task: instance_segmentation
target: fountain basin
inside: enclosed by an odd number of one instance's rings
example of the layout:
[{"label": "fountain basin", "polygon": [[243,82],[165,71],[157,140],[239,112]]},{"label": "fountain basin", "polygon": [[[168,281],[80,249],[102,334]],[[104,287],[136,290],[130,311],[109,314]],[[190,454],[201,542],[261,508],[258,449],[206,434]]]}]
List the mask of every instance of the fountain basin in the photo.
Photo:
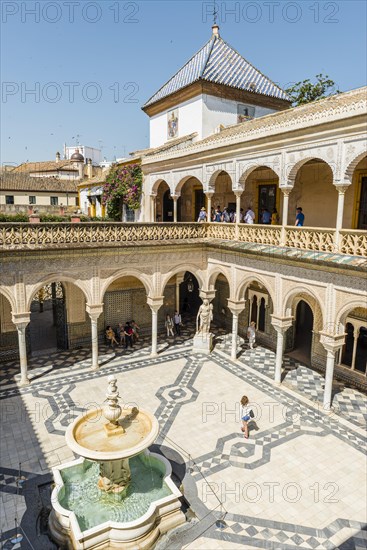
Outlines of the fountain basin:
[{"label": "fountain basin", "polygon": [[[150,453],[147,449],[133,460],[140,461],[149,469],[155,470],[155,474],[160,474],[162,489],[156,486],[142,493],[137,486],[136,499],[144,500],[144,504],[147,509],[141,513],[141,505],[136,512],[137,517],[130,521],[116,521],[116,517],[126,517],[126,510],[131,506],[129,494],[120,500],[117,494],[103,497],[113,499],[103,508],[98,500],[98,506],[102,519],[98,515],[97,511],[93,509],[93,502],[87,504],[87,508],[84,508],[83,494],[81,495],[82,513],[69,509],[64,506],[69,504],[67,483],[75,483],[75,487],[80,487],[82,477],[91,476],[91,486],[96,487],[93,478],[93,464],[84,458],[79,459],[53,468],[53,473],[56,486],[52,493],[52,502],[53,510],[50,515],[49,524],[53,538],[63,547],[76,550],[109,548],[144,549],[149,549],[161,535],[185,522],[185,517],[181,510],[180,496],[182,496],[170,477],[172,471],[169,462],[163,457],[155,453]],[[147,494],[151,490],[153,500],[147,504]],[[102,492],[96,489],[96,502],[101,496]],[[142,465],[136,464],[137,471],[142,471]],[[129,492],[135,490],[130,487]]]},{"label": "fountain basin", "polygon": [[68,447],[78,455],[91,460],[101,462],[113,461],[130,458],[140,453],[154,442],[159,432],[159,425],[157,419],[147,411],[133,407],[124,407],[122,415],[118,422],[119,430],[106,430],[106,420],[101,409],[92,410],[77,418],[67,429],[65,436]]}]

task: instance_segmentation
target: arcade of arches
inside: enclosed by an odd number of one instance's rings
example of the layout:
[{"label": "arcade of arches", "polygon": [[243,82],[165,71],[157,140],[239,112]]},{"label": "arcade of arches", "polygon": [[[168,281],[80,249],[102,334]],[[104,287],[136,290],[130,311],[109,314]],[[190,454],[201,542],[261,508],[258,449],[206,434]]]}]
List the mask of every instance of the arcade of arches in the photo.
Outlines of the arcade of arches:
[{"label": "arcade of arches", "polygon": [[[264,207],[271,212],[276,208],[280,221],[285,218],[290,226],[294,224],[296,207],[301,205],[306,216],[306,226],[334,228],[336,222],[338,205],[338,193],[333,183],[333,174],[330,165],[317,157],[307,161],[295,170],[294,184],[289,193],[286,217],[283,211],[284,207],[283,193],[279,186],[279,178],[274,170],[266,166],[255,167],[250,173],[240,178],[239,185],[239,206],[245,211],[250,206],[255,213],[255,223],[261,223],[261,212]],[[204,189],[202,183],[195,177],[187,177],[178,185],[173,193],[166,181],[162,180],[158,183],[155,199],[155,221],[171,222],[175,221],[175,207],[177,221],[186,222],[197,221],[200,209],[204,206],[207,210],[220,206],[221,210],[225,207],[229,210],[236,211],[236,195],[233,189],[234,183],[229,173],[223,170],[214,175],[208,188]],[[355,166],[351,184],[345,192],[343,215],[341,226],[345,228],[367,229],[367,156]],[[319,208],[319,204],[325,204],[326,208]]]},{"label": "arcade of arches", "polygon": [[[23,385],[28,383],[27,359],[45,351],[77,348],[82,346],[92,348],[92,369],[98,369],[98,347],[106,344],[105,331],[107,324],[116,329],[118,323],[135,320],[145,338],[149,338],[152,356],[156,356],[160,344],[165,341],[164,321],[167,314],[173,315],[176,309],[185,317],[185,324],[194,330],[197,311],[202,299],[207,297],[213,304],[213,333],[218,326],[227,331],[231,348],[231,357],[234,361],[241,350],[240,336],[246,341],[247,327],[252,320],[257,324],[257,343],[276,352],[275,381],[280,384],[284,353],[289,353],[302,362],[326,373],[325,406],[330,407],[333,374],[354,378],[361,387],[366,385],[367,333],[367,308],[353,306],[353,301],[363,305],[363,290],[356,277],[356,289],[343,290],[346,279],[341,270],[339,275],[323,272],[324,282],[312,281],[312,269],[304,265],[301,276],[294,278],[294,267],[280,263],[276,268],[284,271],[283,275],[269,271],[269,263],[258,258],[224,255],[214,251],[205,252],[199,247],[187,246],[188,250],[157,256],[157,251],[147,258],[136,246],[134,255],[129,257],[129,263],[140,267],[107,268],[101,256],[98,286],[88,270],[84,270],[83,280],[77,265],[73,267],[75,273],[73,282],[70,267],[68,277],[51,280],[51,275],[44,274],[44,286],[37,275],[37,284],[27,283],[22,295],[18,295],[18,286],[0,295],[0,359],[6,360],[15,355],[19,355]],[[26,300],[22,310],[16,305],[24,294]],[[62,273],[62,269],[55,262],[53,273]],[[31,273],[32,259],[28,254],[27,261]],[[152,262],[161,269],[160,273],[152,269]],[[127,262],[121,252],[121,265]],[[94,288],[100,289],[93,299]]]}]

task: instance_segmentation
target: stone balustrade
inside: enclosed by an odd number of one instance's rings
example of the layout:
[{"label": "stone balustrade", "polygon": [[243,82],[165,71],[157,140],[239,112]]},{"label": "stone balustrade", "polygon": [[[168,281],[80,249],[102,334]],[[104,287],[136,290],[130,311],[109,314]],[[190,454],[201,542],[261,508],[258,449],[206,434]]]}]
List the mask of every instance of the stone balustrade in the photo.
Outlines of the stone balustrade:
[{"label": "stone balustrade", "polygon": [[38,224],[20,223],[0,223],[0,250],[16,250],[58,248],[69,247],[98,246],[102,244],[115,245],[122,243],[134,243],[150,241],[178,241],[214,239],[226,240],[275,246],[284,246],[288,248],[333,253],[338,252],[342,254],[367,257],[367,231],[357,230],[341,230],[338,235],[335,230],[330,228],[322,228],[262,225],[210,223],[130,223],[99,222],[74,224],[66,223],[42,223]]}]

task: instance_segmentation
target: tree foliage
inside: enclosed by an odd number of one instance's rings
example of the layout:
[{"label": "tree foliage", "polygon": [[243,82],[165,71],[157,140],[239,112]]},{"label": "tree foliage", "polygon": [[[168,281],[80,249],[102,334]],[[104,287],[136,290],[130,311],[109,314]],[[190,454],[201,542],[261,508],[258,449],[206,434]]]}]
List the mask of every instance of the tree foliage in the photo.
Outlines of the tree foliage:
[{"label": "tree foliage", "polygon": [[316,82],[314,83],[307,79],[297,83],[285,90],[292,100],[294,106],[303,105],[341,92],[335,89],[335,82],[326,75],[318,74],[320,75],[316,75]]},{"label": "tree foliage", "polygon": [[116,220],[122,220],[122,209],[124,203],[129,208],[135,210],[139,208],[140,204],[142,189],[142,171],[140,165],[136,164],[121,166],[123,167],[112,166],[110,171],[106,178],[106,181],[103,188],[102,203],[107,205],[107,212],[109,217]]}]

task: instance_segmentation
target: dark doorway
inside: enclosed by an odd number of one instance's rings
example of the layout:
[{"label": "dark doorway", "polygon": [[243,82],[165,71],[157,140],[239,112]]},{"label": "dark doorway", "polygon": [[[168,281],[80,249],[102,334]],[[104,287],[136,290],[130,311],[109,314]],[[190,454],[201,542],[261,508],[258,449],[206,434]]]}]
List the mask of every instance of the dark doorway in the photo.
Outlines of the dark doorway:
[{"label": "dark doorway", "polygon": [[200,211],[203,206],[204,208],[206,203],[205,200],[205,196],[202,188],[200,189],[195,189],[195,202],[194,221],[197,221],[199,214]]},{"label": "dark doorway", "polygon": [[313,331],[313,314],[311,308],[305,301],[302,300],[297,304],[294,346],[294,351],[297,351],[297,355],[306,362],[310,363]]},{"label": "dark doorway", "polygon": [[171,198],[170,190],[169,189],[164,193],[163,200],[163,222],[173,222],[174,216],[173,209],[174,209],[173,205],[173,201]]},{"label": "dark doorway", "polygon": [[352,363],[353,354],[354,340],[354,327],[351,323],[347,323],[345,331],[346,332],[345,343],[343,348],[342,359],[342,364],[351,367]]},{"label": "dark doorway", "polygon": [[367,327],[361,327],[359,333],[357,344],[355,363],[355,370],[364,373],[366,372],[367,356]]},{"label": "dark doorway", "polygon": [[184,281],[180,285],[180,310],[183,315],[191,316],[192,315],[195,317],[202,302],[199,295],[199,285],[198,281],[194,275],[190,272],[185,272]]},{"label": "dark doorway", "polygon": [[261,209],[267,209],[271,213],[276,206],[276,197],[277,185],[259,185],[258,190],[259,195],[258,196],[258,223],[262,222],[261,221]]},{"label": "dark doorway", "polygon": [[358,212],[358,222],[357,229],[367,230],[367,177],[361,177],[361,188],[359,205]]},{"label": "dark doorway", "polygon": [[39,290],[34,297],[31,304],[31,313],[27,341],[30,353],[42,353],[42,351],[57,350],[63,350],[68,349],[68,342],[66,313],[65,294],[63,285],[59,282],[46,285]]}]

